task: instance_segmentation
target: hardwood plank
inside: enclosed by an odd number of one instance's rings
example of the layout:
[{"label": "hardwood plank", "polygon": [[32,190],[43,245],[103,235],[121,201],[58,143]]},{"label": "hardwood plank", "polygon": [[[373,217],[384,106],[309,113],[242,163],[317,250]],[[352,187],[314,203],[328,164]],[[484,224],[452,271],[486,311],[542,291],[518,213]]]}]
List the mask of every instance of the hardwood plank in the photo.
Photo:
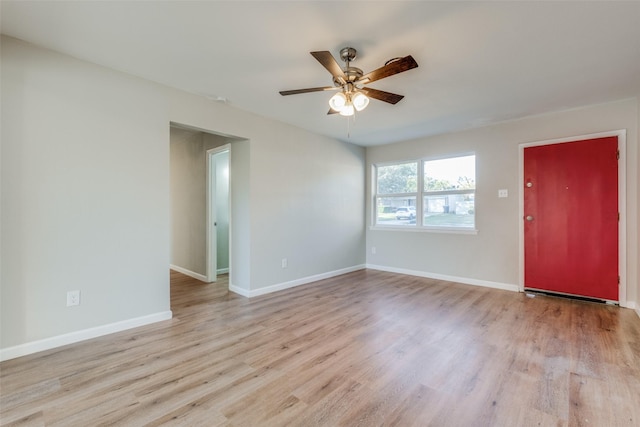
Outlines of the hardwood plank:
[{"label": "hardwood plank", "polygon": [[371,392],[365,386],[350,379],[343,383],[327,395],[321,398],[306,411],[297,420],[293,420],[290,425],[302,427],[315,426],[338,426],[341,420],[352,407],[362,405],[366,402]]},{"label": "hardwood plank", "polygon": [[44,419],[42,411],[38,411],[34,413],[26,415],[19,419],[13,420],[8,419],[10,418],[0,418],[0,421],[2,421],[2,425],[13,427],[45,427]]}]

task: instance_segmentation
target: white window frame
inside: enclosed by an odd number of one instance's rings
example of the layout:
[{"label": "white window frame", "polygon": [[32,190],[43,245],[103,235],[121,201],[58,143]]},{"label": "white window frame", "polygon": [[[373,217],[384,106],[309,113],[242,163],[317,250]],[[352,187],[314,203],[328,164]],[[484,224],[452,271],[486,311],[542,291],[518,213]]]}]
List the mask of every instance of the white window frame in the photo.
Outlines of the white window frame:
[{"label": "white window frame", "polygon": [[[417,219],[419,215],[419,205],[420,201],[419,197],[422,181],[420,178],[420,160],[407,160],[401,161],[380,163],[372,165],[373,190],[372,221],[373,227],[380,227],[386,229],[392,228],[409,229],[415,229],[417,224]],[[378,168],[380,167],[400,165],[404,165],[407,164],[416,164],[416,192],[398,193],[378,194]],[[400,199],[413,198],[415,199],[416,215],[416,224],[397,225],[390,225],[378,224],[377,222],[378,198],[395,198]]]},{"label": "white window frame", "polygon": [[[424,191],[424,164],[429,161],[449,159],[460,157],[476,156],[476,152],[468,152],[453,155],[387,162],[376,163],[371,165],[371,223],[370,230],[379,230],[410,231],[443,233],[462,234],[477,234],[477,201],[475,196],[477,191],[477,183],[475,189],[432,191]],[[469,194],[473,194],[474,202],[474,223],[473,227],[459,227],[423,225],[423,203],[426,196],[442,195]],[[409,163],[417,163],[417,192],[407,193],[378,194],[378,168],[386,166],[399,165]],[[378,223],[377,220],[378,199],[383,198],[407,198],[409,197],[415,197],[416,203],[416,219],[415,224],[394,224],[390,225]],[[477,172],[475,178],[477,182]]]}]

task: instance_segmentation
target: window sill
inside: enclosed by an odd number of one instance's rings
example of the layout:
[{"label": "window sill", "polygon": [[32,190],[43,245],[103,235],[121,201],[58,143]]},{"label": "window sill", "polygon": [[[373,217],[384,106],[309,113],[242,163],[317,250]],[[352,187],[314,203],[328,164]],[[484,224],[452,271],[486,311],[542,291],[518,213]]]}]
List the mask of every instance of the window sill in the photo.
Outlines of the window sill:
[{"label": "window sill", "polygon": [[390,231],[413,232],[421,232],[445,234],[453,234],[476,235],[478,234],[478,229],[464,228],[427,227],[405,226],[383,226],[377,225],[375,226],[370,226],[369,229],[371,231]]}]

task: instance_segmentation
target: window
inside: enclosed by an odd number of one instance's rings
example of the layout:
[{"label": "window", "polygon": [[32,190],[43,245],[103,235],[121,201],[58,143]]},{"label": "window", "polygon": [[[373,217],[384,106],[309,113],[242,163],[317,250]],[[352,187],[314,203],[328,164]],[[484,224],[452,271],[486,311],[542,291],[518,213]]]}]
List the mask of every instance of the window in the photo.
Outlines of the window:
[{"label": "window", "polygon": [[423,161],[423,186],[422,225],[429,227],[475,228],[475,155]]},{"label": "window", "polygon": [[475,228],[475,155],[462,156],[431,160],[424,160],[374,166],[375,175],[375,211],[374,222],[375,226],[390,226],[427,229],[441,229],[462,230]]},{"label": "window", "polygon": [[416,224],[416,200],[418,200],[418,162],[409,162],[397,164],[377,166],[376,181],[376,208],[375,223],[381,225],[405,225]]}]

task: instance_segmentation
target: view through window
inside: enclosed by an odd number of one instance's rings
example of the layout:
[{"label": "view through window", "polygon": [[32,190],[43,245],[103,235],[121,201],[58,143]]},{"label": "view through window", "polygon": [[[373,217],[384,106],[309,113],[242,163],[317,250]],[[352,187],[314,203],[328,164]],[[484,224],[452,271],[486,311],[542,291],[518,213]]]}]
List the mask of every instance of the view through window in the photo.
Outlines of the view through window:
[{"label": "view through window", "polygon": [[439,159],[415,161],[390,164],[375,165],[375,225],[382,226],[436,228],[441,229],[475,229],[475,155],[468,155]]}]

